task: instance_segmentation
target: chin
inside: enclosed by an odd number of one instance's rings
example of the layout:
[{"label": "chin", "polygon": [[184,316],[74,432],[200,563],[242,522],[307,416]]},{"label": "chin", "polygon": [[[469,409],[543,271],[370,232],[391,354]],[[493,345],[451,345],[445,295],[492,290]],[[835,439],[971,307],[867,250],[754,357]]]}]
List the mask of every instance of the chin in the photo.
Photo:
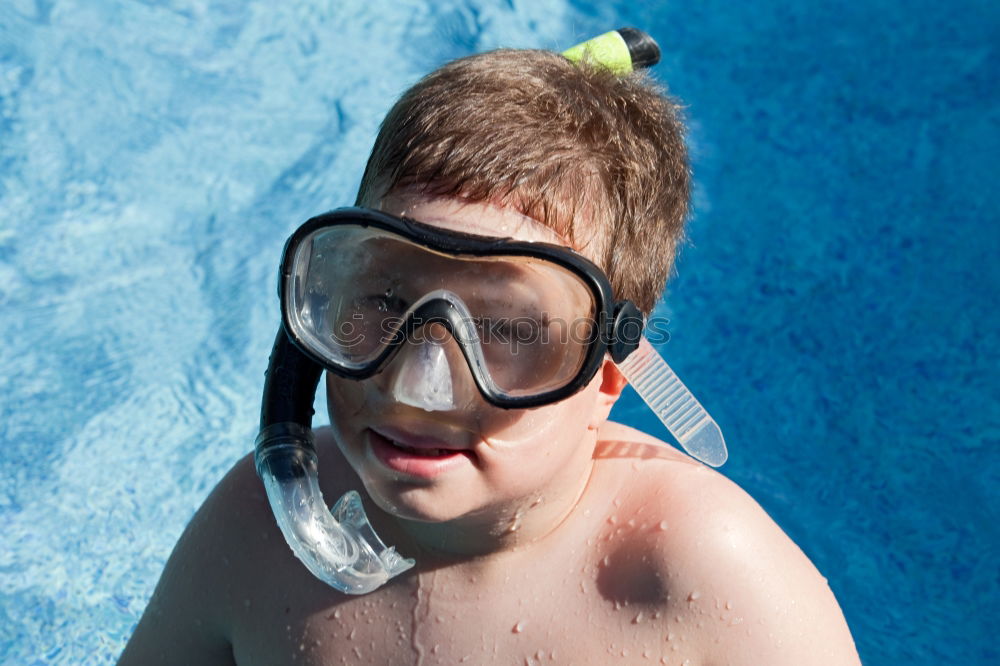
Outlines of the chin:
[{"label": "chin", "polygon": [[363,480],[368,495],[379,508],[398,519],[417,522],[432,523],[443,523],[458,519],[474,511],[476,507],[465,505],[458,493],[450,492],[442,487],[415,486],[401,482],[381,479],[374,479],[369,476]]}]

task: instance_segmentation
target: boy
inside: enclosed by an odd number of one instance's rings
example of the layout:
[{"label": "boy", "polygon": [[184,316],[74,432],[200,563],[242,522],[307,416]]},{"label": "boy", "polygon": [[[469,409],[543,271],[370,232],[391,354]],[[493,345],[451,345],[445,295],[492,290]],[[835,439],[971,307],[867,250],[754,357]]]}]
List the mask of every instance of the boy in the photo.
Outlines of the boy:
[{"label": "boy", "polygon": [[[323,495],[331,499],[360,488],[374,531],[417,564],[366,595],[344,595],[314,578],[288,550],[249,457],[237,464],[211,495],[184,533],[122,658],[121,664],[534,664],[858,664],[848,627],[823,577],[752,499],[723,477],[645,434],[606,420],[626,381],[606,353],[586,372],[587,343],[572,346],[573,335],[539,341],[555,322],[585,321],[597,308],[569,274],[572,251],[552,248],[527,259],[511,247],[570,247],[606,274],[617,302],[628,300],[648,315],[665,285],[687,213],[689,176],[677,108],[640,75],[620,76],[546,52],[498,51],[455,61],[428,76],[401,98],[383,123],[359,191],[358,206],[379,211],[336,213],[318,228],[335,235],[325,264],[315,255],[327,298],[300,305],[303,318],[321,310],[340,334],[377,321],[387,330],[379,313],[433,314],[381,362],[371,334],[339,343],[326,364],[382,365],[365,377],[325,376],[331,427],[316,433]],[[559,391],[568,386],[569,394],[529,408],[497,404]],[[482,252],[441,250],[447,245],[474,247],[481,236],[511,239]],[[502,327],[515,320],[537,327],[523,338]],[[474,321],[477,337],[463,336],[462,321]]]}]

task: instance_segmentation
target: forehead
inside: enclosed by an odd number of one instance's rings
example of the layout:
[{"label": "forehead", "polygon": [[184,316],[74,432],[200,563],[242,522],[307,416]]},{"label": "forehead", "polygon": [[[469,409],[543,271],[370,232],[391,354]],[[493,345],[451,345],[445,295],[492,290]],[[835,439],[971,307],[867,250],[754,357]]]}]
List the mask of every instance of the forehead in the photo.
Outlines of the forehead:
[{"label": "forehead", "polygon": [[380,201],[379,209],[394,215],[408,217],[429,225],[448,230],[484,236],[508,238],[524,241],[543,242],[572,247],[572,242],[544,224],[513,209],[484,202],[472,202],[449,197],[434,197],[423,194],[403,191],[389,194]]}]

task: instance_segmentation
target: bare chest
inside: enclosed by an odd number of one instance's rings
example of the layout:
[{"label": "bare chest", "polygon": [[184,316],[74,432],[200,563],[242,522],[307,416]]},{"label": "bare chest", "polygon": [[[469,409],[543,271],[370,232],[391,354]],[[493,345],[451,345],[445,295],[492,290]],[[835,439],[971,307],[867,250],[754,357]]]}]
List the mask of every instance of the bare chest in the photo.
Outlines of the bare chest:
[{"label": "bare chest", "polygon": [[686,618],[680,613],[671,614],[671,603],[665,600],[610,598],[597,576],[553,576],[548,585],[537,579],[528,584],[512,576],[507,588],[493,585],[478,589],[473,585],[454,585],[445,574],[429,572],[395,584],[367,597],[339,599],[323,609],[307,603],[300,610],[274,614],[272,620],[234,641],[234,651],[240,666],[289,663],[316,665],[359,664],[408,664],[428,666],[440,664],[684,664],[697,665],[694,632],[686,632]]}]

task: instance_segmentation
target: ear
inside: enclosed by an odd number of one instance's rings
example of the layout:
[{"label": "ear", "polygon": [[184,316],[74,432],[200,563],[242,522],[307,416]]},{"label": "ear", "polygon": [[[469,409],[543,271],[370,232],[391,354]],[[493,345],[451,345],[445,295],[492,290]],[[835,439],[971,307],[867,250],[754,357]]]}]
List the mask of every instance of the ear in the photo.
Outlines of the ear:
[{"label": "ear", "polygon": [[602,366],[597,375],[600,381],[600,386],[591,420],[588,425],[588,429],[598,429],[607,419],[613,406],[616,403],[628,381],[610,358],[605,358]]}]

